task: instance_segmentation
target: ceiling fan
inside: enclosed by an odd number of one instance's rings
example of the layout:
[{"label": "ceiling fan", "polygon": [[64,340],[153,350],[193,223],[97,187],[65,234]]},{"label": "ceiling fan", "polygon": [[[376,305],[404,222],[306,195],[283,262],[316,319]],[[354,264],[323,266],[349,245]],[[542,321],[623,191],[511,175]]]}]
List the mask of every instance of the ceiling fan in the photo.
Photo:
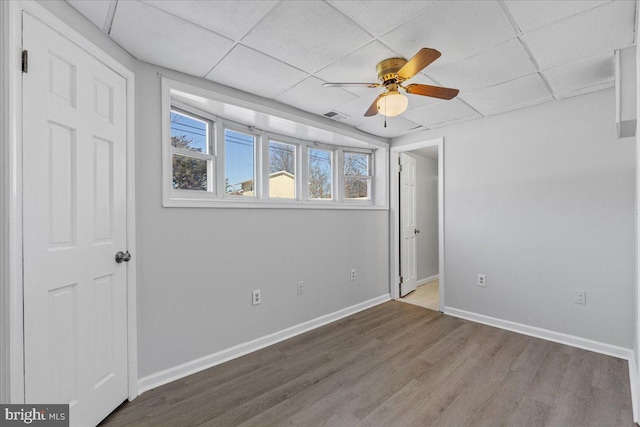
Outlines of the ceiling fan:
[{"label": "ceiling fan", "polygon": [[406,93],[449,100],[457,96],[460,90],[456,89],[420,84],[410,84],[404,87],[403,83],[413,77],[419,72],[440,57],[441,53],[435,49],[423,48],[408,61],[403,58],[388,58],[378,63],[376,69],[380,83],[324,83],[323,87],[364,87],[373,88],[384,87],[384,92],[377,97],[365,113],[365,117],[374,116],[379,113],[390,117],[399,115],[407,109],[408,103],[407,97],[398,91],[402,88]]}]

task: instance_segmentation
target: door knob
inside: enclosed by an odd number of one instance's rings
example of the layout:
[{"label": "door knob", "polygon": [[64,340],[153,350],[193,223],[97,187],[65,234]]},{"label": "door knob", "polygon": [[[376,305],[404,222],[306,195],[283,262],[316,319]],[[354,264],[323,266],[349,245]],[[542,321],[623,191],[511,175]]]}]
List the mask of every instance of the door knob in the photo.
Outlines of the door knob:
[{"label": "door knob", "polygon": [[126,252],[118,251],[115,256],[115,260],[117,263],[128,262],[131,260],[131,255],[127,250]]}]

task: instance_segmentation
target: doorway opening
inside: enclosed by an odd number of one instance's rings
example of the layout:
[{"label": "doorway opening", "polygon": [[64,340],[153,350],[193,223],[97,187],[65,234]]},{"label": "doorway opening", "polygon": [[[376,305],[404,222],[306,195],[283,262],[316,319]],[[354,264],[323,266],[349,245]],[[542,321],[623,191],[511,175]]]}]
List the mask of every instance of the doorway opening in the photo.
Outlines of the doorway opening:
[{"label": "doorway opening", "polygon": [[441,312],[444,307],[444,255],[443,156],[443,140],[440,139],[392,148],[392,160],[397,167],[397,173],[392,174],[392,219],[392,229],[391,250],[393,262],[391,294],[394,299]]}]

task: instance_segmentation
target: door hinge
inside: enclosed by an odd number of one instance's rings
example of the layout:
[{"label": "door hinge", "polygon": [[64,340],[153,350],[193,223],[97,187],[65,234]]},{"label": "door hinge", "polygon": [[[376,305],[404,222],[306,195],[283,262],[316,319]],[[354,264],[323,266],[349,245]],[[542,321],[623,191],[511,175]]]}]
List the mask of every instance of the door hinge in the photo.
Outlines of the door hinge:
[{"label": "door hinge", "polygon": [[400,173],[401,171],[402,173],[403,168],[402,164],[401,166],[400,164],[398,169]]},{"label": "door hinge", "polygon": [[399,279],[399,283],[402,284],[403,282],[403,276],[400,276]]},{"label": "door hinge", "polygon": [[22,53],[22,72],[24,73],[28,73],[28,52],[27,50],[23,50]]}]

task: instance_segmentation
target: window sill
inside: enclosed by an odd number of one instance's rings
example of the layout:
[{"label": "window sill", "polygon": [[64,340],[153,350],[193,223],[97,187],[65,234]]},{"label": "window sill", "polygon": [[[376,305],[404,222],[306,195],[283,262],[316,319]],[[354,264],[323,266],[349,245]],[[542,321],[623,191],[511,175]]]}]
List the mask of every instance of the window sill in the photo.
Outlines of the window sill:
[{"label": "window sill", "polygon": [[168,208],[176,207],[201,208],[240,208],[269,209],[297,209],[352,210],[388,210],[388,205],[375,205],[370,202],[359,202],[349,201],[341,203],[330,201],[295,201],[263,200],[251,199],[247,200],[229,199],[199,199],[179,198],[175,197],[163,201],[163,207]]}]

